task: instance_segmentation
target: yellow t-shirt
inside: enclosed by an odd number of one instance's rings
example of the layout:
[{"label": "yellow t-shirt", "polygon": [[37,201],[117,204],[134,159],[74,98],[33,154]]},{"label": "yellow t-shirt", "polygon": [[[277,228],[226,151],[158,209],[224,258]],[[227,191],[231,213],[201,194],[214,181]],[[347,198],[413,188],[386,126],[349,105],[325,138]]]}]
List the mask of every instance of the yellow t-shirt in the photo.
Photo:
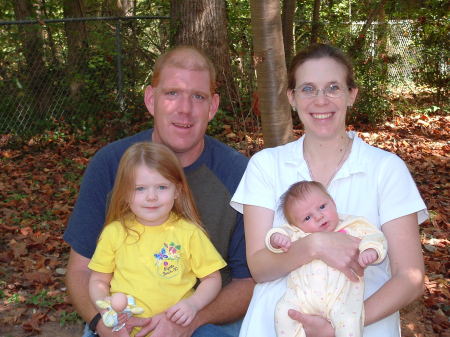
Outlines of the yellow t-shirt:
[{"label": "yellow t-shirt", "polygon": [[162,312],[193,293],[193,288],[198,278],[202,278],[224,267],[226,264],[209,239],[197,226],[183,219],[178,220],[172,214],[168,221],[159,226],[145,226],[136,221],[130,224],[139,235],[129,230],[128,238],[124,229],[120,222],[115,221],[107,225],[102,232],[94,254],[89,264],[89,268],[95,271],[105,273],[113,273],[110,293],[122,292],[134,297],[137,305],[144,308],[144,313],[140,317],[150,317]]}]

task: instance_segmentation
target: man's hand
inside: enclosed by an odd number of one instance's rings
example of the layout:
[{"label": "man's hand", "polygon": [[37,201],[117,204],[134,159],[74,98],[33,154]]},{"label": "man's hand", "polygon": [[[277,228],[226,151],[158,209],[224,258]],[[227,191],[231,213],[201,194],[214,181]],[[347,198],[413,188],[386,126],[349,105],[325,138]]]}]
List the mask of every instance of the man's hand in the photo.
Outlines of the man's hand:
[{"label": "man's hand", "polygon": [[307,337],[334,337],[335,335],[334,329],[329,321],[321,316],[304,314],[292,309],[287,312],[290,318],[297,321],[302,324],[305,331]]},{"label": "man's hand", "polygon": [[[111,327],[107,327],[104,325],[103,320],[100,320],[97,325],[96,329],[96,333],[101,337],[128,337],[129,335],[127,331],[128,330],[124,328],[117,332],[113,332]],[[118,333],[120,332],[121,334]]]},{"label": "man's hand", "polygon": [[[147,336],[151,331],[152,333],[151,337],[191,337],[191,336],[196,328],[197,327],[192,324],[186,327],[184,327],[173,322],[172,322],[167,318],[165,313],[161,313],[151,318],[149,322],[145,322],[144,325],[138,325],[143,327],[135,337],[142,337]],[[130,318],[127,324],[127,328],[131,325],[130,322],[132,320],[144,320],[137,318]]]}]

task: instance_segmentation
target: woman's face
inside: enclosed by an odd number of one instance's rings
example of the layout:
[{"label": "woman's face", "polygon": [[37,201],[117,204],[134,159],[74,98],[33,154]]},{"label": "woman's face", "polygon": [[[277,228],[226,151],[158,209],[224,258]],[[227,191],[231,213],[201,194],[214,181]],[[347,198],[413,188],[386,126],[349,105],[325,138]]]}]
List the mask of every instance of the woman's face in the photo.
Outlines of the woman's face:
[{"label": "woman's face", "polygon": [[[295,72],[296,86],[296,90],[289,90],[288,95],[291,105],[297,109],[300,119],[304,126],[306,134],[310,134],[322,138],[331,138],[345,131],[345,120],[347,107],[353,105],[357,94],[357,89],[348,89],[346,82],[347,72],[345,66],[328,57],[324,57],[317,59],[311,59],[303,63]],[[330,97],[326,95],[324,89],[330,92],[337,90],[341,92],[339,97]],[[317,96],[305,97],[308,91],[313,92],[317,89],[321,90]]]}]

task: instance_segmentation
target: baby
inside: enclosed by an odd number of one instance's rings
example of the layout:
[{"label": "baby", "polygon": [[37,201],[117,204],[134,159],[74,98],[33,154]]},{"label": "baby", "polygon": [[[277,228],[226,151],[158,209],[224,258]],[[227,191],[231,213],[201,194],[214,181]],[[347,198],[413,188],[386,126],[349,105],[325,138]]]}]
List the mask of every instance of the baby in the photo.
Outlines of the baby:
[{"label": "baby", "polygon": [[[275,312],[275,323],[278,336],[298,337],[306,335],[300,323],[289,318],[288,309],[294,309],[307,314],[320,315],[330,320],[334,328],[336,337],[351,336],[362,336],[364,321],[364,309],[363,304],[364,284],[362,279],[358,282],[351,282],[342,272],[330,267],[320,260],[315,260],[289,273],[287,281],[287,289],[285,295],[279,300]],[[363,218],[359,217],[349,216],[342,218],[338,215],[335,203],[321,183],[312,181],[302,181],[292,185],[282,197],[281,204],[288,224],[280,228],[273,228],[266,234],[266,247],[274,253],[282,253],[289,250],[291,242],[315,232],[340,232],[357,237],[361,239],[359,247],[360,253],[358,261],[362,267],[382,262],[386,255],[387,247],[387,242],[382,232]]]}]

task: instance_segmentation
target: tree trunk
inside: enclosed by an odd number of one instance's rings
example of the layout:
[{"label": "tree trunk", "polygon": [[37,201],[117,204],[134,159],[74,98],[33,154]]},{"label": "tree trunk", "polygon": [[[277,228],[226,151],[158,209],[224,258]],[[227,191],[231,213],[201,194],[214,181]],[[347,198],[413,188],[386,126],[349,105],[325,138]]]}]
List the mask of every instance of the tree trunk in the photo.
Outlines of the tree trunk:
[{"label": "tree trunk", "polygon": [[[228,97],[228,101],[224,102],[232,104],[237,101],[238,94],[231,70],[231,60],[228,39],[225,0],[171,0],[171,17],[172,45],[181,45],[179,44],[192,45],[201,48],[209,56],[216,66],[217,74],[217,82],[222,98]],[[234,110],[232,105],[224,108]]]},{"label": "tree trunk", "polygon": [[294,42],[293,34],[294,22],[294,18],[296,6],[296,0],[283,0],[282,21],[282,26],[284,49],[285,55],[286,65],[289,65],[293,55],[294,47],[295,49]]},{"label": "tree trunk", "polygon": [[[105,16],[115,16],[119,17],[121,16],[125,16],[130,13],[130,11],[132,8],[133,4],[131,0],[103,0],[102,7],[102,15]],[[69,1],[71,0],[66,0]]]},{"label": "tree trunk", "polygon": [[[68,74],[70,77],[69,83],[71,96],[75,97],[79,96],[80,90],[84,83],[83,76],[79,76],[84,73],[87,68],[86,61],[87,63],[88,47],[88,37],[85,22],[80,21],[80,22],[64,22],[67,40],[68,54],[67,64],[68,68]],[[84,12],[85,13],[83,0],[64,0],[63,7],[64,17],[70,18],[85,17]]]},{"label": "tree trunk", "polygon": [[311,38],[310,40],[311,44],[316,43],[317,43],[320,26],[320,14],[321,0],[314,0],[314,7],[312,17]]},{"label": "tree trunk", "polygon": [[[34,114],[35,121],[42,118],[46,115],[51,100],[48,88],[51,82],[48,77],[48,73],[46,65],[44,61],[44,43],[40,25],[34,24],[28,25],[19,25],[19,36],[22,46],[22,52],[25,58],[26,66],[24,73],[28,78],[25,80],[28,93],[33,99],[34,103]],[[35,19],[36,17],[32,4],[30,0],[17,0],[13,1],[15,17],[18,20]]]},{"label": "tree trunk", "polygon": [[[379,23],[376,28],[378,58],[383,61],[382,66],[382,78],[388,78],[389,57],[387,47],[388,34],[388,30],[389,26],[386,20],[386,16],[385,9],[381,7],[379,15]],[[383,82],[381,85],[383,90],[386,89],[387,83]]]},{"label": "tree trunk", "polygon": [[349,49],[349,55],[351,58],[356,59],[360,53],[365,41],[366,35],[369,28],[374,20],[379,14],[386,4],[387,0],[379,0],[373,7],[373,8],[368,15],[367,19],[357,36],[353,44]]},{"label": "tree trunk", "polygon": [[287,77],[281,26],[280,5],[279,0],[250,0],[251,14],[251,21],[253,33],[254,55],[255,66],[257,74],[257,82],[261,114],[263,136],[265,147],[271,147],[283,144],[292,140],[292,120],[289,103],[286,95],[287,83]]}]

